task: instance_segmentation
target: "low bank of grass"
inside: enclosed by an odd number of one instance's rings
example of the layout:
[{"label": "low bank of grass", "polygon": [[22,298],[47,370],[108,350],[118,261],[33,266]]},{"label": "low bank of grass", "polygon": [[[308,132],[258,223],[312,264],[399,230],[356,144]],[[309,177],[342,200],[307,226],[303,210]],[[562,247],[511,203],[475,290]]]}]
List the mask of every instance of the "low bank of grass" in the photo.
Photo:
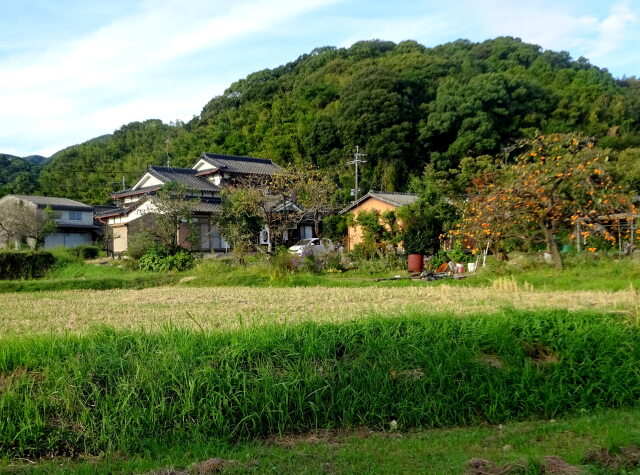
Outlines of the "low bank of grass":
[{"label": "low bank of grass", "polygon": [[[537,290],[584,290],[615,291],[628,289],[632,285],[637,286],[640,281],[640,259],[624,258],[591,255],[565,256],[565,269],[558,270],[539,259],[515,254],[509,262],[497,263],[490,257],[487,268],[481,268],[477,273],[465,275],[465,279],[459,280],[448,278],[430,282],[410,280],[406,279],[409,274],[404,269],[372,270],[351,270],[344,272],[325,272],[314,274],[306,272],[286,273],[275,270],[266,263],[258,260],[253,261],[243,266],[235,265],[231,260],[221,259],[213,259],[200,262],[195,269],[186,274],[192,278],[182,285],[194,287],[217,286],[301,287],[395,287],[447,285],[465,287],[479,287],[492,286],[497,281],[508,279],[520,285],[526,285]],[[388,279],[395,276],[405,277],[405,279],[376,281],[381,278]]]},{"label": "low bank of grass", "polygon": [[[315,474],[319,473],[370,474],[409,473],[466,473],[472,459],[482,459],[492,464],[483,473],[637,473],[640,438],[640,409],[601,410],[591,414],[566,418],[481,426],[411,431],[404,433],[393,431],[375,432],[362,428],[340,431],[315,431],[295,436],[274,437],[243,443],[229,444],[219,440],[210,440],[191,444],[155,447],[142,455],[125,456],[115,453],[104,454],[98,457],[58,458],[41,460],[37,463],[21,461],[0,460],[0,471],[8,472],[93,474],[98,473],[162,473],[180,475],[206,473],[205,468],[217,467],[225,473]],[[556,471],[543,471],[553,461]],[[559,470],[563,461],[565,471]],[[576,470],[570,472],[569,464]]]},{"label": "low bank of grass", "polygon": [[105,328],[84,336],[20,336],[0,340],[0,456],[14,458],[118,452],[124,454],[142,453],[154,447],[203,442],[212,439],[228,442],[315,430],[365,426],[386,430],[395,419],[400,430],[507,422],[539,417],[543,418],[634,405],[640,396],[640,335],[637,327],[612,315],[558,311],[517,312],[507,311],[490,316],[482,315],[461,318],[450,315],[406,314],[392,320],[372,318],[337,324],[308,323],[295,326],[270,326],[243,330],[211,332],[167,327],[164,332],[121,331]]},{"label": "low bank of grass", "polygon": [[509,278],[521,284],[527,284],[538,290],[597,290],[614,292],[627,289],[632,285],[636,287],[640,284],[640,255],[633,258],[625,257],[589,255],[570,255],[565,257],[563,270],[558,270],[540,260],[534,260],[525,255],[514,255],[510,261],[500,263],[490,260],[487,268],[482,269],[473,277],[456,284],[464,286],[483,286],[490,285],[498,279]]},{"label": "low bank of grass", "polygon": [[191,280],[185,278],[184,286],[199,287],[232,286],[275,287],[361,287],[381,285],[392,286],[408,286],[422,284],[407,280],[401,280],[381,283],[375,281],[376,278],[387,277],[397,275],[408,277],[408,272],[400,270],[391,270],[386,272],[370,273],[364,274],[352,271],[342,273],[334,272],[322,272],[318,273],[302,272],[283,272],[275,269],[263,260],[256,259],[244,265],[239,265],[228,259],[208,259],[202,261],[191,271],[185,273]]},{"label": "low bank of grass", "polygon": [[0,293],[15,292],[30,292],[56,290],[103,290],[125,288],[136,289],[173,284],[180,278],[176,274],[164,273],[155,273],[127,270],[116,266],[88,264],[81,262],[55,268],[43,278],[30,280],[0,280]]}]

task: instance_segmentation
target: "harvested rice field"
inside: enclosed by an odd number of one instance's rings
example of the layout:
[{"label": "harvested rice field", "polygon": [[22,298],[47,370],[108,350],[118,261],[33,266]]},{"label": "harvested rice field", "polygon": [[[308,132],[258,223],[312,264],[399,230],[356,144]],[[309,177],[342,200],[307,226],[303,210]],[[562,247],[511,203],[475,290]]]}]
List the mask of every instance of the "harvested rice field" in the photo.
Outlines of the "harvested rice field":
[{"label": "harvested rice field", "polygon": [[105,325],[120,329],[132,329],[161,330],[169,325],[198,329],[225,329],[276,323],[297,323],[311,320],[339,322],[377,315],[390,318],[410,310],[432,313],[449,312],[459,315],[484,312],[489,313],[505,308],[526,310],[556,308],[574,311],[584,310],[621,313],[637,318],[640,301],[637,290],[631,288],[616,292],[592,291],[539,291],[506,279],[494,282],[494,286],[481,288],[444,286],[405,287],[321,288],[210,287],[204,288],[160,287],[137,290],[125,289],[102,291],[52,291],[36,293],[9,293],[0,295],[0,334],[14,334],[63,333],[82,334],[95,327]]}]

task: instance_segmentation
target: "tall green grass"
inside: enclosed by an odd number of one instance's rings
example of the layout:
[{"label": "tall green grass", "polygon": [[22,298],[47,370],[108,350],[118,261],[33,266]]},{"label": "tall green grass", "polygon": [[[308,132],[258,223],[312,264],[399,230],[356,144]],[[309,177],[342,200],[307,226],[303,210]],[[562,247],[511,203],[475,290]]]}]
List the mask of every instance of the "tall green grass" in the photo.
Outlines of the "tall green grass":
[{"label": "tall green grass", "polygon": [[404,315],[394,320],[373,318],[342,324],[312,324],[253,328],[232,332],[197,332],[169,327],[159,333],[100,329],[88,336],[32,336],[0,340],[0,457],[67,455],[108,451],[141,452],[153,446],[215,438],[234,440],[321,428],[360,426],[384,428],[394,419],[402,430],[411,427],[436,427],[548,417],[603,408],[635,405],[640,395],[640,337],[638,329],[611,316],[560,311],[528,312],[504,312],[496,315],[459,318],[448,315]]}]

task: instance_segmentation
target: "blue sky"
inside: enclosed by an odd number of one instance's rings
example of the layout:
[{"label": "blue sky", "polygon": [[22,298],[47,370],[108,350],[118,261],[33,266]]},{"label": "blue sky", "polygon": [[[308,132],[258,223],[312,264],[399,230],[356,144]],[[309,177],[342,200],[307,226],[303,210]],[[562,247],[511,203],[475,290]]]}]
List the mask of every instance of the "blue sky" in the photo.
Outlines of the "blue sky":
[{"label": "blue sky", "polygon": [[396,41],[414,39],[428,47],[462,38],[478,41],[504,35],[515,36],[549,49],[569,51],[574,58],[585,56],[595,65],[609,69],[616,77],[640,75],[640,0],[478,0],[424,1],[402,0],[226,0],[0,0],[0,152],[21,156],[40,154],[47,156],[60,149],[112,131],[128,122],[153,118],[169,121],[188,120],[199,113],[208,100],[219,94],[234,81],[260,69],[276,67],[320,46],[348,46],[356,41],[375,38]]}]

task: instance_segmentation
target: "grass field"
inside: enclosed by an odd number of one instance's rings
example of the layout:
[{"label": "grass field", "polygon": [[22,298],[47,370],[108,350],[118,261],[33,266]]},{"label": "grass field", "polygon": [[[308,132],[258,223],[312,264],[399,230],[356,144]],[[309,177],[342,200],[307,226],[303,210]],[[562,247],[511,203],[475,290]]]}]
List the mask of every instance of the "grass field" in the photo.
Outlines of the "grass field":
[{"label": "grass field", "polygon": [[470,469],[470,460],[479,458],[491,462],[495,468],[493,473],[505,473],[509,466],[517,473],[544,473],[542,467],[548,468],[547,460],[559,468],[558,458],[575,468],[573,472],[564,464],[565,473],[638,473],[637,458],[640,435],[640,413],[637,409],[625,410],[604,410],[577,417],[482,426],[400,432],[387,430],[382,432],[365,428],[337,431],[316,431],[294,436],[275,436],[265,439],[231,445],[212,440],[201,443],[159,448],[140,455],[107,454],[70,460],[66,458],[45,459],[36,465],[24,460],[0,461],[0,471],[19,473],[147,473],[185,475],[209,466],[221,467],[225,473],[322,474],[338,473],[351,474],[427,473],[438,474],[460,474]]},{"label": "grass field", "polygon": [[[0,282],[0,471],[142,472],[171,466],[198,472],[197,463],[215,456],[234,460],[223,467],[231,473],[369,473],[409,472],[462,473],[471,457],[488,458],[494,465],[515,464],[520,473],[542,473],[546,456],[558,456],[569,463],[598,473],[640,470],[640,454],[632,461],[640,439],[636,405],[640,392],[640,308],[637,263],[630,261],[595,261],[561,271],[518,263],[494,266],[465,281],[413,282],[407,280],[378,282],[366,273],[273,275],[260,264],[237,269],[220,262],[208,262],[185,274],[146,274],[108,266],[69,265],[38,281]],[[594,449],[609,461],[590,460]]]},{"label": "grass field", "polygon": [[223,329],[275,323],[297,323],[305,321],[340,322],[377,315],[389,319],[411,310],[430,313],[448,312],[459,315],[482,312],[491,313],[504,308],[523,309],[559,308],[573,310],[599,310],[603,312],[617,312],[635,319],[640,305],[640,297],[636,289],[630,287],[619,292],[589,291],[537,291],[507,278],[498,278],[488,287],[474,287],[434,286],[388,287],[386,282],[379,283],[377,287],[356,287],[352,288],[310,287],[279,288],[238,286],[230,287],[158,287],[138,290],[68,291],[0,294],[0,330],[0,334],[69,333],[83,333],[96,326],[107,325],[117,328],[160,330],[168,323],[194,329]]}]

